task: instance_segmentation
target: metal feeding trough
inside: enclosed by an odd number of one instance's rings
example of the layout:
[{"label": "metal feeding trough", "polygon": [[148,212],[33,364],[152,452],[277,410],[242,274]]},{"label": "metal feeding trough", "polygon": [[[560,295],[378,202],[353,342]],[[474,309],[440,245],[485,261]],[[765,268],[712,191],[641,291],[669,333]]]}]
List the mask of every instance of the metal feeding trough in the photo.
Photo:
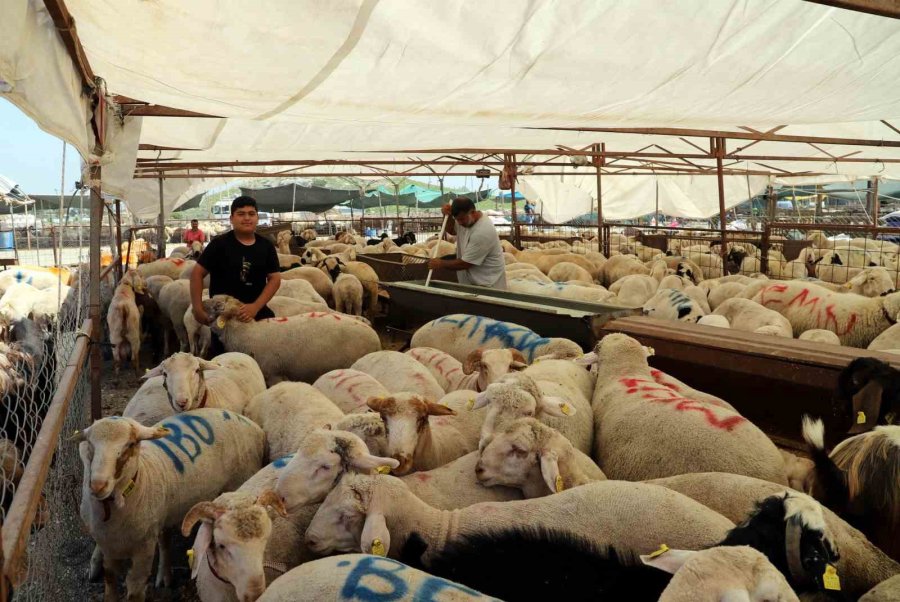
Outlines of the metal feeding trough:
[{"label": "metal feeding trough", "polygon": [[586,351],[593,347],[606,323],[613,319],[639,314],[640,310],[617,306],[526,294],[437,280],[433,280],[428,288],[424,286],[424,280],[381,283],[390,293],[391,305],[388,321],[391,326],[409,331],[430,320],[450,314],[461,313],[484,316],[525,326],[545,337],[565,337],[577,342]]}]

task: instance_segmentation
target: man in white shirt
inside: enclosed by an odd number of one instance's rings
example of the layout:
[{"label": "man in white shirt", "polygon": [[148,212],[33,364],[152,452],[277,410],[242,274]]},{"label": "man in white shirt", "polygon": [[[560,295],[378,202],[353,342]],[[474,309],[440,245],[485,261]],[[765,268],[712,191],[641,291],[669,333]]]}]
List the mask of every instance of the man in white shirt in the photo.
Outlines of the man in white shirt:
[{"label": "man in white shirt", "polygon": [[476,209],[472,200],[465,198],[456,198],[451,205],[444,205],[441,212],[445,215],[452,215],[453,219],[448,221],[448,233],[457,235],[457,248],[456,259],[433,259],[428,263],[431,269],[446,269],[458,272],[458,279],[460,283],[506,290],[505,263],[498,235],[492,221]]}]

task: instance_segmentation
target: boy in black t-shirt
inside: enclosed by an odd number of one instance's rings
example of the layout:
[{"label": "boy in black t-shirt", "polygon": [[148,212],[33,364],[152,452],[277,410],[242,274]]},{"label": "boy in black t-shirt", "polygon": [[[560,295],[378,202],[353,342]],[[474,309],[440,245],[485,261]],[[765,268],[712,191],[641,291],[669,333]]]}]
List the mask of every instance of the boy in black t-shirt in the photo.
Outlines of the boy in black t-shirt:
[{"label": "boy in black t-shirt", "polygon": [[[246,322],[274,317],[273,313],[266,305],[280,287],[281,278],[275,246],[271,241],[255,233],[259,218],[255,198],[241,195],[232,202],[230,219],[233,229],[213,239],[204,250],[191,274],[190,287],[192,310],[195,319],[202,324],[207,324],[211,321],[202,304],[203,280],[208,273],[210,277],[209,293],[211,297],[218,294],[229,294],[244,303],[238,315],[239,320]],[[214,351],[223,351],[217,341],[213,341]]]}]

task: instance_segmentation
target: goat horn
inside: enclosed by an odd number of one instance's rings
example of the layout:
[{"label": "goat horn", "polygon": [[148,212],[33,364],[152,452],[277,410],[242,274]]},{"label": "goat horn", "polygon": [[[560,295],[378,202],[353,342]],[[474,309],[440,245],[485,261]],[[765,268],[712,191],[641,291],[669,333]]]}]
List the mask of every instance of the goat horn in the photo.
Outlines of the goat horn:
[{"label": "goat horn", "polygon": [[256,501],[256,503],[264,507],[271,508],[282,517],[287,517],[287,512],[282,500],[272,489],[266,489],[260,493]]},{"label": "goat horn", "polygon": [[182,533],[185,537],[189,536],[191,531],[196,523],[201,520],[215,521],[220,516],[224,513],[224,509],[212,502],[199,502],[192,507],[185,516],[183,520],[181,529]]},{"label": "goat horn", "polygon": [[786,556],[789,570],[791,575],[799,585],[807,582],[808,578],[802,564],[800,547],[802,534],[802,525],[797,519],[787,519],[785,536],[786,544]]}]

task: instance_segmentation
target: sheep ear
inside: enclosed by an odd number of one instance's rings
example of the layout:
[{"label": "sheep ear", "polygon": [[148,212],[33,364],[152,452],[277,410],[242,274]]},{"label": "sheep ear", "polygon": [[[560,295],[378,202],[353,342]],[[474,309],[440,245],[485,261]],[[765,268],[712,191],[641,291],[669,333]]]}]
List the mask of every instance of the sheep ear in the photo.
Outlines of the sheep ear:
[{"label": "sheep ear", "polygon": [[199,359],[199,364],[201,369],[205,371],[208,370],[213,370],[220,369],[222,366],[211,361],[203,359]]},{"label": "sheep ear", "polygon": [[164,426],[154,426],[150,427],[144,426],[132,420],[132,429],[137,441],[159,439],[167,436],[172,432]]},{"label": "sheep ear", "polygon": [[859,391],[852,397],[853,419],[854,423],[849,432],[851,434],[857,434],[871,430],[876,424],[881,411],[883,389],[881,384],[877,380],[872,379]]},{"label": "sheep ear", "polygon": [[256,501],[257,504],[265,508],[272,509],[281,517],[287,517],[287,512],[283,502],[280,496],[276,494],[274,490],[270,489],[266,489],[261,492]]},{"label": "sheep ear", "polygon": [[392,410],[395,404],[393,397],[369,397],[366,403],[369,408],[377,412],[384,412]]},{"label": "sheep ear", "polygon": [[204,522],[201,526],[194,541],[193,550],[193,564],[191,568],[191,578],[196,579],[199,571],[199,567],[202,565],[207,553],[212,540],[213,530],[213,524]]},{"label": "sheep ear", "polygon": [[512,367],[521,369],[527,367],[527,360],[520,350],[516,349],[510,349],[512,356],[512,361],[511,365]]},{"label": "sheep ear", "polygon": [[655,552],[649,555],[641,555],[640,558],[643,563],[674,575],[679,569],[697,553],[696,551],[668,549],[665,551],[659,554]]},{"label": "sheep ear", "polygon": [[382,513],[375,511],[370,511],[367,515],[362,531],[360,544],[361,552],[368,554],[387,556],[390,549],[390,534],[387,528],[385,518]]},{"label": "sheep ear", "polygon": [[560,397],[548,396],[544,396],[538,403],[541,411],[549,415],[562,418],[574,415],[576,412],[575,408],[564,399]]},{"label": "sheep ear", "polygon": [[426,401],[427,411],[428,416],[446,416],[448,415],[453,416],[457,415],[456,411],[444,405],[436,403]]},{"label": "sheep ear", "polygon": [[481,369],[481,363],[483,351],[482,349],[476,349],[469,354],[463,364],[463,370],[464,374],[471,374]]},{"label": "sheep ear", "polygon": [[563,478],[560,474],[558,464],[558,456],[556,452],[552,451],[547,451],[540,454],[540,465],[543,478],[551,493],[558,493],[564,490]]},{"label": "sheep ear", "polygon": [[366,453],[356,455],[350,460],[350,464],[357,469],[365,471],[376,469],[386,466],[392,469],[398,468],[400,463],[396,459],[381,457]]},{"label": "sheep ear", "polygon": [[469,408],[470,410],[479,409],[487,406],[490,400],[490,396],[488,391],[484,391],[477,394],[474,398],[469,401],[470,406]]},{"label": "sheep ear", "polygon": [[594,350],[590,352],[572,360],[575,364],[581,366],[590,367],[598,363],[599,359],[597,354]]},{"label": "sheep ear", "polygon": [[163,371],[162,364],[160,364],[155,367],[146,371],[144,375],[141,378],[141,380],[146,380],[150,378],[163,375]]}]

